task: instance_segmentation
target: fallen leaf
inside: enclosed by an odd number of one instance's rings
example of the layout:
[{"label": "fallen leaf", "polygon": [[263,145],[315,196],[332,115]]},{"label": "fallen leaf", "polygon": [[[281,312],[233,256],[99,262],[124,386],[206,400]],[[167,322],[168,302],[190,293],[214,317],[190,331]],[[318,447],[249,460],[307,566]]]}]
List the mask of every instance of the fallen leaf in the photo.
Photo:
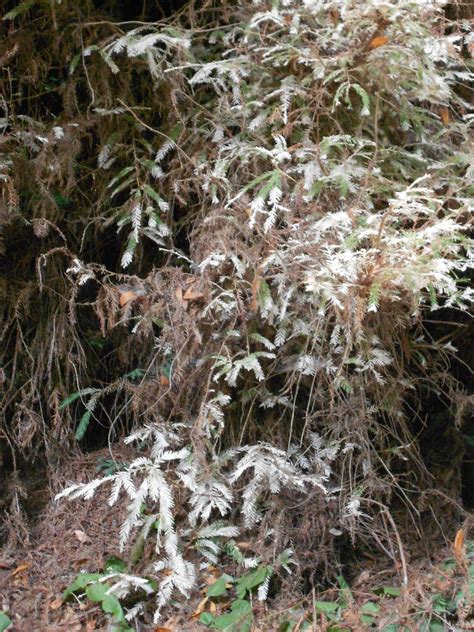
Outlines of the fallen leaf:
[{"label": "fallen leaf", "polygon": [[369,580],[371,575],[370,571],[366,570],[365,570],[360,573],[354,584],[354,586],[359,586],[365,583]]},{"label": "fallen leaf", "polygon": [[11,565],[12,564],[10,564],[0,561],[0,569],[9,569]]},{"label": "fallen leaf", "polygon": [[215,603],[211,601],[210,604],[210,610],[211,614],[215,614],[217,611],[217,607]]},{"label": "fallen leaf", "polygon": [[439,109],[439,113],[442,121],[444,125],[448,125],[450,122],[450,116],[449,109],[446,107],[442,107]]},{"label": "fallen leaf", "polygon": [[385,45],[387,44],[389,40],[388,37],[384,36],[376,36],[371,40],[369,44],[369,48],[372,49],[372,50]]},{"label": "fallen leaf", "polygon": [[25,573],[21,573],[16,577],[12,580],[13,584],[18,587],[22,587],[24,589],[29,589],[31,585],[30,578],[29,580],[29,575]]},{"label": "fallen leaf", "polygon": [[258,295],[260,287],[261,282],[261,278],[257,275],[256,275],[252,283],[252,299],[250,309],[255,312],[258,310]]},{"label": "fallen leaf", "polygon": [[185,292],[183,296],[183,299],[188,301],[197,300],[204,297],[204,293],[196,290],[191,285]]},{"label": "fallen leaf", "polygon": [[209,599],[210,598],[206,597],[200,601],[195,611],[191,617],[193,619],[198,618],[204,610],[205,606]]},{"label": "fallen leaf", "polygon": [[456,534],[454,542],[454,551],[457,557],[462,557],[464,553],[464,533],[463,529],[459,529]]},{"label": "fallen leaf", "polygon": [[434,580],[433,585],[436,589],[437,590],[441,592],[444,592],[450,588],[448,587],[452,584],[450,579],[439,579],[435,581]]},{"label": "fallen leaf", "polygon": [[13,577],[23,572],[29,568],[30,566],[30,564],[26,563],[25,564],[19,565],[12,573],[12,577]]},{"label": "fallen leaf", "polygon": [[91,558],[80,558],[78,559],[73,561],[74,566],[83,566],[87,564],[87,563],[91,561]]},{"label": "fallen leaf", "polygon": [[175,296],[177,300],[181,307],[186,310],[188,306],[188,305],[187,301],[183,299],[183,292],[182,287],[178,286],[175,291]]},{"label": "fallen leaf", "polygon": [[160,385],[164,386],[168,386],[170,385],[170,381],[168,377],[162,374],[160,374]]},{"label": "fallen leaf", "polygon": [[210,574],[209,576],[205,577],[204,581],[209,585],[215,582],[216,578],[221,575],[221,571],[218,569],[211,567],[207,569]]},{"label": "fallen leaf", "polygon": [[130,302],[137,298],[137,294],[135,292],[131,291],[125,291],[120,294],[119,301],[120,308],[121,307],[123,307]]},{"label": "fallen leaf", "polygon": [[331,20],[335,25],[339,23],[341,20],[341,16],[338,10],[336,9],[330,9],[329,12],[329,16]]},{"label": "fallen leaf", "polygon": [[74,534],[77,540],[82,543],[91,542],[91,538],[84,532],[80,530],[76,530],[75,529]]},{"label": "fallen leaf", "polygon": [[96,629],[96,625],[97,621],[94,619],[93,619],[86,622],[86,632],[94,632]]},{"label": "fallen leaf", "polygon": [[59,597],[58,597],[52,601],[49,605],[49,608],[52,610],[56,610],[60,608],[63,602],[61,598]]},{"label": "fallen leaf", "polygon": [[154,628],[154,632],[173,632],[173,630],[172,628],[157,626],[159,627]]}]

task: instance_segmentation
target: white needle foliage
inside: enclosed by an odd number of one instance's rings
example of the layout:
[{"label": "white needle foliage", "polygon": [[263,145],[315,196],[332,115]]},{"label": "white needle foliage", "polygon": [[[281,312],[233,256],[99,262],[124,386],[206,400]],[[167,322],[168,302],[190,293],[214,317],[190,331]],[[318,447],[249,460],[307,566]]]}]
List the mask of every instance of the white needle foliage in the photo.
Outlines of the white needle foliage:
[{"label": "white needle foliage", "polygon": [[[441,0],[279,0],[246,1],[225,13],[219,28],[204,30],[155,25],[137,28],[98,48],[115,74],[130,63],[146,69],[155,89],[171,91],[170,110],[155,140],[142,145],[142,160],[113,174],[115,146],[107,145],[98,154],[99,166],[111,173],[110,195],[128,193],[118,228],[129,225],[130,235],[122,260],[124,268],[132,262],[138,243],[147,236],[162,245],[169,209],[177,204],[195,204],[198,217],[191,237],[190,269],[210,287],[200,318],[210,323],[207,386],[196,418],[183,418],[173,430],[170,422],[149,425],[128,439],[149,445],[149,454],[130,463],[124,471],[64,490],[59,496],[91,498],[101,484],[111,485],[110,504],[128,500],[128,517],[121,531],[121,547],[139,530],[157,543],[154,571],[160,578],[156,619],[175,591],[188,596],[195,583],[197,563],[190,550],[215,564],[239,532],[264,522],[276,496],[286,492],[298,499],[319,497],[319,508],[334,498],[339,511],[330,515],[332,532],[357,535],[358,525],[371,524],[372,500],[385,501],[387,486],[397,484],[388,463],[382,468],[373,452],[384,447],[387,452],[409,444],[403,397],[416,388],[409,362],[435,364],[449,353],[425,337],[421,324],[424,313],[443,306],[466,311],[474,295],[465,278],[473,260],[467,229],[472,208],[472,149],[468,141],[473,112],[456,86],[469,75],[468,62],[472,46],[467,25],[460,24],[457,33],[444,32]],[[236,403],[248,411],[236,433],[227,433],[227,422]],[[188,522],[177,521],[177,494],[184,504]]]}]

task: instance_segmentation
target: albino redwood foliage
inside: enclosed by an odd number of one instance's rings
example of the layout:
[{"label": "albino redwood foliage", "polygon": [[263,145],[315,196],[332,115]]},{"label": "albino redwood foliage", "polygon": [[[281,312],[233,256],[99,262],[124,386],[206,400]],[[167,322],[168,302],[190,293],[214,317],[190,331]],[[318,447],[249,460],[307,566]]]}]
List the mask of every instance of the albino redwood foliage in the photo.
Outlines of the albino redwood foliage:
[{"label": "albino redwood foliage", "polygon": [[[444,371],[454,346],[427,338],[423,323],[424,315],[441,308],[469,311],[474,294],[466,278],[473,262],[468,230],[472,203],[472,148],[468,139],[474,115],[459,85],[471,79],[473,39],[466,23],[445,29],[442,1],[414,0],[247,0],[222,10],[212,25],[180,20],[110,30],[85,48],[71,75],[86,67],[93,115],[98,129],[96,185],[105,223],[124,235],[120,271],[110,272],[80,254],[66,271],[72,287],[100,285],[95,307],[104,336],[125,323],[131,348],[148,344],[138,386],[124,379],[102,390],[80,390],[87,410],[94,412],[102,395],[124,389],[139,429],[127,439],[145,450],[123,470],[83,485],[73,485],[57,496],[91,498],[101,484],[111,485],[110,505],[127,502],[128,516],[120,534],[122,548],[135,536],[154,539],[156,555],[149,572],[158,578],[155,621],[175,593],[190,595],[201,565],[216,564],[223,554],[249,567],[259,560],[244,557],[233,539],[248,529],[281,550],[293,545],[291,516],[284,503],[323,514],[327,526],[314,535],[324,549],[342,535],[380,543],[377,516],[394,493],[403,498],[417,520],[417,508],[411,498],[422,471],[406,403],[418,400],[421,388],[453,388]],[[72,122],[17,136],[54,169],[55,152]],[[140,259],[149,248],[167,257],[166,264],[140,277]],[[148,87],[138,102],[131,91],[119,92],[115,81],[130,85],[133,75]],[[111,91],[101,91],[98,74],[107,73]],[[185,505],[186,520],[177,520],[177,498]],[[270,556],[271,546],[254,544],[257,554]],[[1,162],[5,181],[11,178],[11,162]],[[187,242],[172,240],[184,224]],[[259,596],[267,597],[268,578]]]}]

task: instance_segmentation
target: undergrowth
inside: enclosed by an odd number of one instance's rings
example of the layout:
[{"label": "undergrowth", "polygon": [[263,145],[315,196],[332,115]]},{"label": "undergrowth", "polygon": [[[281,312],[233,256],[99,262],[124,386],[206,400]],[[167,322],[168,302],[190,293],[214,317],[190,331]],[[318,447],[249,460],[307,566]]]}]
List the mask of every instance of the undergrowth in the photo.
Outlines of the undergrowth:
[{"label": "undergrowth", "polygon": [[[154,581],[154,621],[175,597],[190,595],[209,566],[233,562],[245,570],[277,567],[284,551],[294,560],[293,582],[315,586],[334,579],[341,567],[343,547],[376,547],[398,564],[402,585],[408,584],[404,538],[426,536],[426,512],[448,529],[460,519],[459,484],[439,490],[419,451],[418,430],[431,422],[419,410],[426,393],[449,400],[459,431],[468,401],[448,369],[456,351],[453,331],[438,340],[431,337],[425,321],[440,309],[467,315],[472,305],[470,219],[472,207],[472,112],[468,95],[474,40],[467,21],[446,20],[443,1],[321,0],[192,4],[165,21],[111,22],[88,3],[36,1],[12,3],[2,22],[3,98],[0,213],[5,237],[3,355],[2,437],[13,460],[44,455],[51,470],[59,465],[61,450],[105,428],[110,443],[125,430],[138,455],[131,463],[107,466],[102,475],[85,484],[72,484],[57,496],[90,499],[101,485],[110,487],[109,504],[128,503],[128,517],[121,530],[120,547],[154,548],[142,576],[120,577],[120,595]],[[129,621],[145,615],[151,601],[147,594],[125,615]],[[14,488],[9,520],[20,520],[21,492]],[[252,537],[249,556],[238,545],[241,537]],[[265,600],[270,579],[259,586],[259,598]],[[26,239],[33,241],[26,254],[17,250]],[[29,57],[33,42],[43,54]]]},{"label": "undergrowth", "polygon": [[[385,632],[408,632],[414,629],[424,632],[471,629],[474,613],[474,542],[458,542],[454,546],[454,557],[447,557],[429,569],[411,570],[408,586],[394,585],[376,579],[376,574],[364,586],[351,589],[342,575],[337,577],[335,587],[322,594],[313,593],[311,597],[276,613],[259,611],[256,600],[266,590],[275,569],[261,564],[254,570],[240,576],[218,575],[218,569],[214,569],[207,577],[207,586],[200,591],[203,596],[189,620],[198,622],[209,629],[230,632],[250,632],[255,624],[258,629],[269,629],[285,632],[296,630],[325,630],[329,632],[345,632],[376,629]],[[118,558],[111,558],[106,563],[104,573],[80,573],[64,592],[63,598],[66,602],[73,595],[100,603],[102,611],[109,616],[114,630],[131,630],[119,601],[124,582],[130,582],[126,564]],[[154,581],[134,577],[135,600],[139,600],[139,594],[153,594],[157,587]],[[291,559],[286,552],[280,562],[289,573]],[[130,601],[130,593],[126,590],[126,595]]]}]

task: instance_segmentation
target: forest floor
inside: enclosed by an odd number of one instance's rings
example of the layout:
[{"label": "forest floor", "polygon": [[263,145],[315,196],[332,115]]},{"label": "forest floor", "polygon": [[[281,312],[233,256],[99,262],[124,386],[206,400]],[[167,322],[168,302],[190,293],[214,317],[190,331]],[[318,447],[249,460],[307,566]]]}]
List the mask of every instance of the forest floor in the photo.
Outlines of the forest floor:
[{"label": "forest floor", "polygon": [[[99,491],[91,501],[54,502],[55,492],[81,477],[84,481],[96,475],[98,466],[106,464],[112,455],[105,449],[71,459],[52,489],[37,480],[30,492],[30,527],[12,524],[10,541],[0,551],[0,608],[7,612],[12,620],[14,632],[47,632],[51,631],[86,632],[111,630],[99,606],[83,599],[75,598],[64,603],[63,593],[80,571],[101,572],[108,557],[122,555],[116,545],[121,524],[126,512],[126,507],[117,507],[114,512],[108,511],[104,492]],[[369,556],[357,563],[351,587],[341,585],[317,595],[314,591],[304,596],[297,590],[282,590],[265,603],[255,601],[253,631],[299,632],[303,630],[340,631],[385,630],[389,632],[423,630],[434,632],[445,630],[474,630],[473,610],[474,584],[474,547],[463,539],[468,534],[465,527],[451,547],[436,543],[431,559],[422,554],[409,558],[407,587],[402,588],[402,568],[385,557]],[[200,614],[211,606],[211,612],[222,612],[229,608],[229,602],[214,603],[205,597],[208,586],[222,573],[224,569],[213,569],[191,599],[177,603],[175,614],[158,625],[143,624],[137,630],[160,632],[190,632],[209,629],[199,621]],[[128,458],[130,448],[124,448],[120,455],[114,454],[114,458]]]}]

